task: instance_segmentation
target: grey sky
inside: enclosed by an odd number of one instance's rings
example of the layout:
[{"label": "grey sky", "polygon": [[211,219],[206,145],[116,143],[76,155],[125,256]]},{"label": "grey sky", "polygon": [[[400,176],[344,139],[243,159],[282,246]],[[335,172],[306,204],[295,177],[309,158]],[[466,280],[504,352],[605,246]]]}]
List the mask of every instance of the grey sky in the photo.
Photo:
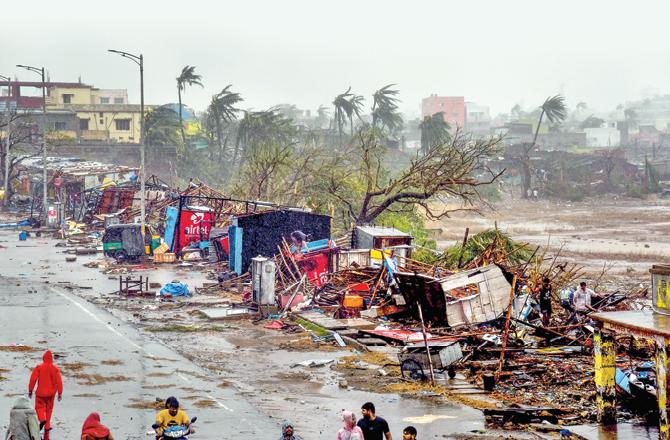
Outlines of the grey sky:
[{"label": "grey sky", "polygon": [[183,102],[199,110],[205,109],[211,95],[230,83],[245,99],[244,106],[260,109],[282,102],[314,109],[320,104],[331,104],[333,97],[351,85],[354,91],[368,97],[377,87],[396,82],[401,92],[402,110],[417,116],[421,98],[430,94],[463,95],[469,100],[490,105],[494,113],[508,110],[516,101],[528,106],[539,104],[546,96],[563,91],[572,107],[580,100],[603,111],[625,101],[638,98],[642,88],[653,87],[667,93],[670,74],[670,54],[667,19],[670,14],[670,1],[493,1],[473,0],[451,1],[322,1],[316,0],[276,1],[135,1],[93,2],[83,0],[33,1],[13,2],[10,21],[0,20],[0,74],[33,80],[33,74],[14,68],[15,64],[46,65],[53,80],[76,81],[80,74],[84,82],[103,88],[129,88],[131,102],[139,102],[139,88],[134,64],[104,51],[109,48],[145,53],[146,61],[146,95],[148,103],[176,102],[175,77],[185,64],[195,65],[203,77],[204,89],[189,88]]}]

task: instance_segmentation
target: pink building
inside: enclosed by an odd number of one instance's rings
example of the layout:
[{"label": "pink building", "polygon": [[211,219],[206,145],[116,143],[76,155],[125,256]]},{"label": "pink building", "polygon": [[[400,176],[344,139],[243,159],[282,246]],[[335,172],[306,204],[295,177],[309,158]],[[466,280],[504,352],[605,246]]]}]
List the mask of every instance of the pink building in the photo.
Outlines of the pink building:
[{"label": "pink building", "polygon": [[432,93],[432,95],[422,100],[422,117],[430,116],[436,113],[443,112],[445,121],[454,129],[457,127],[464,127],[465,123],[465,116],[466,112],[465,107],[465,101],[463,96],[438,96]]}]

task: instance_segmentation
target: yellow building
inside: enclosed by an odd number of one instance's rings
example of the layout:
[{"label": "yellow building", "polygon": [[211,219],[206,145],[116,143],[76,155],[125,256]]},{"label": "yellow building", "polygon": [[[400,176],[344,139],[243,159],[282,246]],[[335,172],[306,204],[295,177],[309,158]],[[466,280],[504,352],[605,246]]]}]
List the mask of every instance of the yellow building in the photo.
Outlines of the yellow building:
[{"label": "yellow building", "polygon": [[[79,137],[83,140],[95,140],[99,141],[108,140],[125,143],[140,143],[141,117],[140,106],[128,104],[123,105],[117,104],[72,104],[65,107],[75,112],[78,120],[79,128]],[[148,111],[150,107],[146,106],[144,111]]]},{"label": "yellow building", "polygon": [[[141,114],[139,105],[128,104],[127,90],[123,89],[100,89],[83,84],[66,84],[49,87],[47,101],[47,111],[66,110],[76,114],[76,127],[79,139],[86,141],[111,141],[123,143],[140,143]],[[148,111],[150,107],[146,106],[144,111]]]}]

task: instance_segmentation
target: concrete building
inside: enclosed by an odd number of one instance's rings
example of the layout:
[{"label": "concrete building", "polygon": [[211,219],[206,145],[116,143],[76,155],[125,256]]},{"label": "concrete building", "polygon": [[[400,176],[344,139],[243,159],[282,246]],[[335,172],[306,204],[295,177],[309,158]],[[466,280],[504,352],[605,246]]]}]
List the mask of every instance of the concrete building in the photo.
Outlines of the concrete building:
[{"label": "concrete building", "polygon": [[464,126],[467,131],[480,135],[487,135],[490,133],[491,125],[490,107],[477,104],[473,102],[465,102],[465,124]]},{"label": "concrete building", "polygon": [[466,113],[464,96],[440,96],[433,94],[422,100],[422,117],[431,116],[436,113],[443,112],[445,121],[455,130],[458,127],[462,128],[465,127]]},{"label": "concrete building", "polygon": [[586,135],[586,147],[619,147],[621,138],[620,133],[616,126],[616,123],[605,123],[602,127],[592,128],[585,128],[584,132]]},{"label": "concrete building", "polygon": [[[74,104],[66,107],[76,113],[78,120],[79,137],[83,140],[92,141],[105,141],[112,140],[116,142],[129,143],[140,143],[141,116],[140,106],[127,104],[123,105],[111,104]],[[145,110],[149,110],[151,106],[146,106]]]},{"label": "concrete building", "polygon": [[[46,82],[47,91],[46,102],[47,112],[46,123],[49,141],[61,143],[73,143],[93,141],[123,143],[139,143],[141,114],[139,105],[128,104],[128,95],[126,89],[99,89],[83,83]],[[9,92],[0,97],[0,108],[8,105],[20,112],[30,112],[37,124],[41,124],[43,117],[41,113],[43,102],[41,92],[42,82],[31,82],[17,81],[12,83]],[[7,86],[8,82],[0,82],[0,87]],[[145,106],[148,111],[152,106]],[[28,88],[28,94],[23,94]]]}]

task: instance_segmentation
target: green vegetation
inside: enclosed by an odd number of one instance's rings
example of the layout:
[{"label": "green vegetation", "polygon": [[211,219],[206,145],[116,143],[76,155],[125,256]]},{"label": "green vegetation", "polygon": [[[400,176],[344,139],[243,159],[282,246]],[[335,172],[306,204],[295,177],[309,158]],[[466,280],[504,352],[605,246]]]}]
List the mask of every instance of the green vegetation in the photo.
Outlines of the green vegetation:
[{"label": "green vegetation", "polygon": [[462,252],[462,263],[465,265],[476,258],[497,239],[499,243],[498,249],[504,250],[508,261],[512,264],[520,264],[525,263],[532,257],[533,251],[526,245],[518,243],[513,240],[506,234],[500,231],[494,230],[488,230],[472,236],[468,240],[464,249],[461,243],[452,246],[445,251],[444,258],[448,267],[456,267]]},{"label": "green vegetation", "polygon": [[322,336],[326,336],[331,334],[331,332],[324,328],[315,324],[305,320],[299,317],[294,317],[293,319],[296,324],[301,326],[306,330],[311,332],[320,337]]}]

